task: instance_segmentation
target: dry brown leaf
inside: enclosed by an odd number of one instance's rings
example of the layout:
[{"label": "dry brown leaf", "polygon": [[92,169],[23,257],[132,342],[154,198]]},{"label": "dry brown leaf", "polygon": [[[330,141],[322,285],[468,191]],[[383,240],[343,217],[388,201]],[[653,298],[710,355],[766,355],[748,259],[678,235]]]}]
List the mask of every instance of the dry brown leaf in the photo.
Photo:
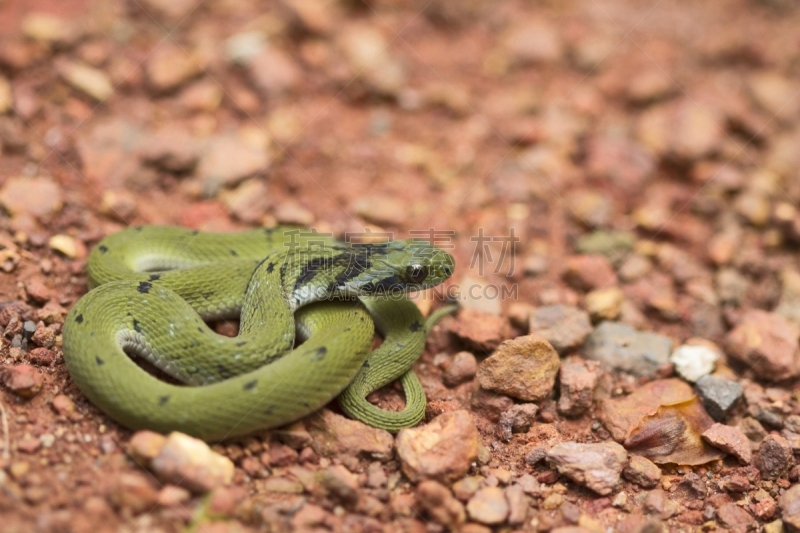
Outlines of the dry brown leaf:
[{"label": "dry brown leaf", "polygon": [[632,430],[639,425],[643,417],[655,414],[661,406],[677,403],[691,398],[694,394],[690,385],[680,379],[672,378],[652,381],[642,386],[629,395],[624,397],[604,400],[601,402],[598,417],[602,423],[616,441],[621,443],[625,442]]},{"label": "dry brown leaf", "polygon": [[632,454],[643,456],[659,464],[672,463],[682,465],[701,465],[725,456],[723,452],[709,445],[702,438],[702,434],[715,423],[706,412],[698,398],[694,396],[689,399],[679,402],[660,406],[654,414],[643,417],[640,422],[631,432],[623,445]]}]

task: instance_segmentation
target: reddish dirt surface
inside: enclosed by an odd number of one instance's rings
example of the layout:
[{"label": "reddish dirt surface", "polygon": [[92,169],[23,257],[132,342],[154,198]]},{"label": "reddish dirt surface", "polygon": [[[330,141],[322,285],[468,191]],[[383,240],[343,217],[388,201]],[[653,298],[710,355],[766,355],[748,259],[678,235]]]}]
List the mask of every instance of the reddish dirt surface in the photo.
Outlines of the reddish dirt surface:
[{"label": "reddish dirt surface", "polygon": [[[105,2],[0,1],[0,323],[1,327],[0,528],[3,532],[56,531],[551,531],[638,531],[751,530],[800,526],[793,451],[800,451],[797,329],[800,324],[800,150],[800,12],[790,0],[696,3],[612,1],[548,2],[286,0],[271,2],[133,0]],[[285,223],[302,223],[331,233],[440,231],[438,243],[456,255],[457,271],[445,287],[467,310],[437,327],[417,368],[430,402],[427,423],[441,413],[465,409],[480,432],[481,452],[469,466],[473,491],[446,479],[443,488],[410,481],[399,457],[372,461],[351,453],[326,458],[305,443],[277,467],[264,457],[281,438],[271,433],[213,448],[237,464],[232,487],[211,494],[234,501],[214,515],[202,493],[173,502],[163,494],[175,489],[135,463],[128,452],[131,435],[90,404],[69,378],[59,343],[65,313],[86,291],[86,252],[107,234],[140,224],[177,224],[201,230],[225,231]],[[661,478],[649,487],[626,475],[609,494],[597,494],[558,468],[555,456],[540,460],[557,442],[613,442],[602,402],[630,394],[652,380],[684,375],[664,358],[644,373],[592,366],[588,410],[577,415],[557,406],[567,387],[564,374],[537,400],[507,397],[471,366],[473,353],[480,367],[501,341],[528,334],[530,313],[552,304],[589,312],[593,326],[581,334],[574,320],[555,328],[571,342],[559,354],[589,356],[583,338],[604,319],[660,335],[675,348],[694,336],[713,342],[721,354],[713,375],[744,386],[743,399],[718,422],[742,429],[755,456],[750,467],[729,456],[696,466],[660,465]],[[317,473],[341,466],[356,476],[355,499],[298,484],[297,464]],[[510,430],[514,405],[538,405],[530,428]],[[390,387],[373,398],[386,407],[400,406],[403,397]],[[425,503],[443,489],[451,511],[440,513]],[[512,508],[497,511],[496,486]],[[496,288],[506,291],[505,298],[479,297]]]}]

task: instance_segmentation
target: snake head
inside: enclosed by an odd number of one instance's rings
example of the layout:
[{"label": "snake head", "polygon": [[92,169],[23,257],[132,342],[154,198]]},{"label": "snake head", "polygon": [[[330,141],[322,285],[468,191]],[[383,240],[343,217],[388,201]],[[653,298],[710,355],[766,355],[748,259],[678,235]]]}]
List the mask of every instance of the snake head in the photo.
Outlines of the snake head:
[{"label": "snake head", "polygon": [[346,289],[350,292],[373,294],[386,293],[406,293],[433,287],[448,279],[454,273],[455,263],[452,255],[424,241],[413,240],[375,244],[353,245],[354,254],[351,264],[358,266],[350,270],[355,274],[346,284]]}]

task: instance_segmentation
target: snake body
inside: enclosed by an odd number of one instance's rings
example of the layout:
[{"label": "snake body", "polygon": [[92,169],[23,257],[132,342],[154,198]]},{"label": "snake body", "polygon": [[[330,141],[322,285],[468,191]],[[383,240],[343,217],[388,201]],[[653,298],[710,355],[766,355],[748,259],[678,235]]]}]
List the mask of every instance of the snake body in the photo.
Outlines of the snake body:
[{"label": "snake body", "polygon": [[[86,266],[90,291],[76,303],[65,320],[63,335],[64,358],[70,375],[89,400],[119,423],[130,428],[182,432],[213,442],[285,424],[315,411],[341,393],[339,402],[345,413],[368,424],[393,431],[416,424],[424,417],[425,395],[411,367],[422,352],[428,330],[446,310],[433,314],[426,322],[417,307],[405,297],[406,292],[435,286],[453,274],[453,257],[428,243],[401,241],[372,244],[349,244],[300,228],[282,227],[225,234],[205,233],[174,227],[146,226],[124,230],[103,239],[91,252]],[[383,411],[365,400],[367,394],[398,378],[402,380],[407,406],[400,412]],[[216,334],[204,321],[240,317],[240,329],[236,338]],[[131,356],[141,358],[183,384],[163,381],[133,362]],[[371,350],[375,325],[385,338],[379,349]],[[305,342],[296,347],[296,335]]]}]

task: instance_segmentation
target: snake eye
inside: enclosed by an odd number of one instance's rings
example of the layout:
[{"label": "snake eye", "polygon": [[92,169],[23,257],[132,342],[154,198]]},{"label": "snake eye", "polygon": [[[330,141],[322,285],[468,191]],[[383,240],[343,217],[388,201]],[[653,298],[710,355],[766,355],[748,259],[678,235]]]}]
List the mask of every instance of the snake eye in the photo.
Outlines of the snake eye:
[{"label": "snake eye", "polygon": [[417,283],[421,283],[427,278],[428,274],[428,269],[425,265],[414,264],[408,266],[406,270],[406,277],[412,282]]}]

